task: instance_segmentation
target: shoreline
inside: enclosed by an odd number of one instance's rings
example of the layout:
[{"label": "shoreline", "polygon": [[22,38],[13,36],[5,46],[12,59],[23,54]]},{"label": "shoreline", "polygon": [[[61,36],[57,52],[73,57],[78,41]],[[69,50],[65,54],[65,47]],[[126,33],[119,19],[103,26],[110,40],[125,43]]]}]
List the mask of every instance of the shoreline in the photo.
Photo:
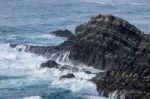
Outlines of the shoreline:
[{"label": "shoreline", "polygon": [[[80,25],[76,27],[74,36],[69,37],[68,39],[61,44],[57,46],[34,46],[30,45],[30,46],[26,45],[24,51],[41,55],[45,56],[49,58],[52,54],[57,53],[55,57],[60,57],[59,55],[63,52],[70,51],[68,58],[75,64],[84,64],[88,66],[91,66],[97,69],[106,71],[98,74],[91,80],[96,84],[99,94],[108,97],[119,99],[146,99],[150,98],[150,71],[149,73],[150,67],[150,36],[145,34],[125,20],[121,18],[116,17],[112,15],[102,15],[100,14],[91,18],[91,20],[86,23]],[[18,46],[17,44],[12,44],[10,45],[13,49]],[[115,93],[112,95],[110,94]]]}]

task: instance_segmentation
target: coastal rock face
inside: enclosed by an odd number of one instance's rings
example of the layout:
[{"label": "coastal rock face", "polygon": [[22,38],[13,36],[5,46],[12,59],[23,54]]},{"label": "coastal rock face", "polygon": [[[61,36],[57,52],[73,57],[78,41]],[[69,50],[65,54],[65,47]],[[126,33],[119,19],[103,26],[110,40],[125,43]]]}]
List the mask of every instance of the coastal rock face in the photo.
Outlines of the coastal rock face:
[{"label": "coastal rock face", "polygon": [[115,96],[118,99],[149,99],[150,97],[150,42],[149,35],[147,35],[143,33],[134,26],[122,19],[111,15],[99,15],[95,17],[94,17],[88,22],[84,24],[78,25],[75,31],[76,37],[71,41],[74,42],[74,43],[70,53],[70,58],[75,61],[83,63],[89,66],[92,66],[96,68],[105,70],[105,72],[103,73],[99,73],[94,79],[93,77],[93,82],[97,85],[97,89],[99,93],[105,96],[107,96],[112,93],[116,91]]},{"label": "coastal rock face", "polygon": [[64,37],[68,38],[72,36],[74,36],[74,35],[71,31],[67,30],[56,30],[58,31],[54,31],[48,34],[53,35],[60,37]]},{"label": "coastal rock face", "polygon": [[81,61],[87,65],[92,66],[99,69],[107,69],[112,68],[112,67],[117,69],[124,65],[125,64],[130,64],[130,60],[133,60],[135,52],[137,49],[140,43],[141,39],[141,33],[137,28],[130,24],[126,21],[122,19],[115,17],[111,15],[99,15],[95,17],[94,17],[88,22],[84,24],[77,26],[75,33],[76,35],[73,42],[74,42],[74,44],[70,54],[70,58],[73,60]]},{"label": "coastal rock face", "polygon": [[13,48],[14,48],[20,52],[21,51],[23,51],[33,53],[44,56],[48,58],[49,58],[55,53],[57,53],[58,57],[61,53],[65,53],[65,52],[70,50],[72,47],[72,42],[68,41],[66,41],[61,44],[57,46],[45,46],[31,45],[26,45],[14,44],[10,44],[10,47]]},{"label": "coastal rock face", "polygon": [[[70,51],[69,59],[77,63],[81,63],[105,71],[98,74],[91,80],[97,85],[97,89],[100,94],[108,97],[109,96],[113,98],[120,99],[150,99],[150,35],[145,34],[132,25],[128,22],[120,18],[110,15],[98,15],[94,17],[88,22],[83,24],[76,27],[74,36],[69,37],[69,39],[63,43],[57,46],[51,46],[53,47],[47,46],[48,47],[42,46],[34,46],[26,47],[26,50],[30,52],[50,57],[52,53],[60,52],[65,51]],[[69,75],[63,77],[74,77],[73,75]],[[11,45],[11,47],[15,47],[15,45]]]},{"label": "coastal rock face", "polygon": [[111,15],[99,15],[94,17],[88,22],[77,26],[77,27],[75,31],[75,37],[71,38],[69,38],[67,42],[71,42],[70,53],[69,58],[77,62],[83,63],[89,66],[92,66],[98,69],[102,69],[106,71],[105,72],[97,74],[97,76],[91,80],[97,85],[97,89],[99,93],[105,96],[110,96],[108,95],[115,92],[115,97],[118,99],[149,99],[150,97],[150,53],[150,39],[149,35],[147,35],[143,33],[134,26],[122,19]]}]

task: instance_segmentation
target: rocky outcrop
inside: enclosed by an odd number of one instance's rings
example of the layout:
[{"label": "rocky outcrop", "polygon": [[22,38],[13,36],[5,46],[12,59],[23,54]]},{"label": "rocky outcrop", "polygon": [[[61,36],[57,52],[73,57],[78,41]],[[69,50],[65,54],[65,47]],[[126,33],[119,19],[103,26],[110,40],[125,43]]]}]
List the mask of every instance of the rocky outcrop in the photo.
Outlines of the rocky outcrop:
[{"label": "rocky outcrop", "polygon": [[114,95],[110,95],[114,92],[117,99],[150,99],[150,36],[142,32],[128,22],[120,18],[110,15],[101,15],[101,14],[91,18],[89,22],[82,24],[76,27],[75,31],[75,35],[70,37],[68,40],[58,46],[48,47],[44,47],[32,46],[27,50],[37,54],[50,56],[52,52],[53,53],[63,51],[70,51],[69,57],[73,62],[85,64],[88,66],[92,66],[98,69],[105,70],[105,71],[98,74],[92,80],[97,86],[98,92],[103,95],[108,97],[109,95],[114,98]]},{"label": "rocky outcrop", "polygon": [[65,52],[70,50],[72,46],[73,45],[71,41],[66,41],[61,44],[57,46],[45,46],[31,45],[26,45],[14,44],[10,44],[11,49],[12,48],[16,48],[16,50],[21,51],[23,51],[33,53],[40,55],[45,56],[49,58],[53,55],[51,54],[57,53],[58,55],[58,57],[61,53],[65,53]]},{"label": "rocky outcrop", "polygon": [[42,69],[43,68],[47,67],[48,68],[59,68],[60,64],[56,63],[55,61],[49,60],[46,62],[41,64]]},{"label": "rocky outcrop", "polygon": [[116,95],[117,99],[123,99],[122,96],[124,96],[124,99],[148,99],[149,98],[150,90],[150,41],[149,36],[144,34],[134,26],[122,19],[111,15],[99,15],[95,17],[94,17],[88,22],[84,24],[78,26],[75,31],[76,36],[73,40],[74,44],[70,53],[70,58],[79,62],[81,62],[89,66],[93,66],[96,68],[105,70],[107,72],[101,73],[99,73],[94,79],[93,77],[93,82],[97,85],[97,89],[99,93],[105,96],[109,96],[109,95],[117,90]]},{"label": "rocky outcrop", "polygon": [[58,31],[54,31],[48,34],[53,35],[60,37],[64,37],[68,38],[72,36],[74,36],[74,35],[71,31],[67,30],[56,30]]},{"label": "rocky outcrop", "polygon": [[75,78],[75,75],[71,73],[70,74],[64,75],[60,77],[60,80],[64,79],[68,79]]},{"label": "rocky outcrop", "polygon": [[115,17],[111,15],[99,15],[95,17],[94,17],[88,22],[86,24],[78,25],[75,31],[76,36],[74,39],[75,44],[74,44],[70,54],[70,58],[73,60],[81,61],[87,65],[92,66],[99,69],[108,69],[111,67],[118,69],[117,68],[129,62],[128,60],[133,60],[135,52],[140,43],[141,39],[141,30],[140,32],[137,28],[130,24],[126,21],[122,19]]}]

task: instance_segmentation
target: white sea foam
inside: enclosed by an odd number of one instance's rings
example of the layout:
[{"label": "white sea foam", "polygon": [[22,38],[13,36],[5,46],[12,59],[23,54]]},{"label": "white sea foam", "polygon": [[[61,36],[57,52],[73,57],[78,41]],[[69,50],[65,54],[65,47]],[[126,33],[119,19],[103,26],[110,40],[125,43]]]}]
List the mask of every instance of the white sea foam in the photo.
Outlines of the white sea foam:
[{"label": "white sea foam", "polygon": [[16,58],[14,54],[9,52],[12,50],[8,49],[9,45],[7,44],[8,45],[1,44],[0,47],[0,51],[1,51],[0,55],[0,59],[12,59]]},{"label": "white sea foam", "polygon": [[14,79],[5,79],[0,80],[0,88],[9,88],[22,86],[27,85],[34,84],[38,79],[32,77],[32,76],[34,73],[34,71],[38,69],[40,64],[46,60],[46,59],[42,58],[44,57],[38,56],[34,54],[23,52],[19,52],[14,49],[12,49],[8,46],[10,45],[4,44],[0,44],[0,54],[1,52],[0,59],[0,76],[5,76],[6,74],[9,78],[9,76],[17,77]]},{"label": "white sea foam", "polygon": [[58,37],[54,35],[52,35],[45,33],[47,34],[44,34],[40,36],[36,36],[36,37],[49,38],[60,38],[62,37]]},{"label": "white sea foam", "polygon": [[72,63],[70,59],[69,58],[70,51],[65,51],[67,52],[57,52],[52,54],[50,58],[52,60],[56,61],[56,62],[61,64],[62,65],[71,65]]},{"label": "white sea foam", "polygon": [[[68,71],[69,70],[60,71],[59,69],[51,68],[53,69],[43,68],[45,69],[40,68],[40,64],[47,61],[47,59],[45,59],[41,56],[37,56],[37,55],[25,52],[20,52],[16,51],[18,50],[17,48],[21,48],[25,46],[18,46],[18,47],[14,49],[12,49],[7,45],[1,45],[0,48],[1,52],[8,53],[10,54],[5,54],[2,56],[0,56],[0,65],[1,63],[0,70],[0,75],[4,75],[22,77],[18,79],[9,79],[1,80],[0,83],[0,88],[10,88],[15,87],[19,88],[21,86],[27,86],[31,85],[44,84],[45,80],[46,82],[48,81],[50,85],[51,85],[57,88],[58,87],[70,90],[74,93],[76,93],[80,95],[90,96],[97,97],[95,96],[99,97],[95,84],[89,81],[87,81],[96,75],[94,74],[87,74],[83,71],[86,70],[88,70],[96,73],[100,71],[94,69],[90,67],[82,66],[76,66],[80,69],[79,70],[78,72]],[[56,54],[52,54],[54,55],[50,58],[56,61],[62,65],[68,64],[74,66],[71,62],[70,64],[69,61],[70,61],[68,57],[70,52],[65,52],[57,56]],[[59,78],[63,75],[69,74],[67,73],[72,73],[76,76],[75,77],[74,79],[64,79],[60,80]],[[35,96],[31,96],[33,97],[28,97],[22,99],[41,99],[41,97]]]},{"label": "white sea foam", "polygon": [[87,74],[82,71],[77,72],[73,73],[75,76],[75,78],[71,79],[60,79],[62,80],[58,79],[61,77],[59,76],[65,75],[71,72],[65,71],[57,71],[57,75],[54,76],[58,76],[54,79],[53,78],[52,85],[56,87],[60,87],[66,89],[68,89],[75,93],[77,93],[81,95],[85,95],[94,96],[92,95],[97,96],[98,94],[97,90],[96,92],[96,88],[95,84],[91,83],[93,82],[87,81],[96,75],[90,74],[92,75]]},{"label": "white sea foam", "polygon": [[37,36],[37,37],[50,38],[60,38],[65,39],[67,38],[63,37],[56,36],[52,34],[49,34],[45,33],[41,36]]},{"label": "white sea foam", "polygon": [[[91,83],[93,82],[87,81],[96,75],[94,74],[87,74],[80,69],[80,71],[78,72],[74,72],[66,70],[62,71],[61,71],[57,69],[51,68],[53,69],[43,68],[45,69],[41,69],[36,71],[35,72],[34,76],[37,76],[42,78],[49,79],[51,83],[49,84],[51,85],[57,88],[57,87],[60,88],[67,89],[73,92],[74,93],[76,93],[82,95],[94,96],[98,96],[98,92],[97,92],[95,84]],[[71,79],[61,79],[60,81],[60,77],[63,75],[69,74],[67,73],[73,73],[75,76],[75,78]]]},{"label": "white sea foam", "polygon": [[23,98],[21,99],[44,99],[42,97],[38,96],[32,96]]},{"label": "white sea foam", "polygon": [[85,98],[88,99],[110,99],[105,97],[99,96],[86,96],[85,94]]}]

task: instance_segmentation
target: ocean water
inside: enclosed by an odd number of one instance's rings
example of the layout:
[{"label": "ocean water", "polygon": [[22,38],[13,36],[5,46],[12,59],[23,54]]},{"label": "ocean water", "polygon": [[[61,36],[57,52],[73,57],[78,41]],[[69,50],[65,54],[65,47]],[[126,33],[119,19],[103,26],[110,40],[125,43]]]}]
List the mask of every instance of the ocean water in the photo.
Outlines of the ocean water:
[{"label": "ocean water", "polygon": [[[40,66],[41,63],[47,61],[44,57],[22,51],[18,53],[17,48],[13,49],[9,47],[10,43],[26,44],[35,45],[57,45],[61,43],[67,39],[48,35],[48,33],[54,30],[61,29],[68,29],[74,32],[75,27],[81,23],[89,20],[91,16],[101,13],[104,14],[112,14],[123,18],[127,20],[146,33],[150,33],[150,0],[0,0],[0,99],[105,99],[105,97],[99,96],[96,90],[96,86],[91,82],[87,80],[95,76],[86,74],[81,70],[85,69],[89,69],[94,71],[98,71],[96,69],[78,66],[78,67],[82,69],[78,72],[74,73],[76,77],[75,79],[65,80],[59,80],[59,76],[66,74],[71,71],[66,71],[62,72],[56,69],[41,69]],[[69,64],[71,63],[65,62],[60,62],[60,64]],[[67,58],[67,53],[63,55]]]}]

